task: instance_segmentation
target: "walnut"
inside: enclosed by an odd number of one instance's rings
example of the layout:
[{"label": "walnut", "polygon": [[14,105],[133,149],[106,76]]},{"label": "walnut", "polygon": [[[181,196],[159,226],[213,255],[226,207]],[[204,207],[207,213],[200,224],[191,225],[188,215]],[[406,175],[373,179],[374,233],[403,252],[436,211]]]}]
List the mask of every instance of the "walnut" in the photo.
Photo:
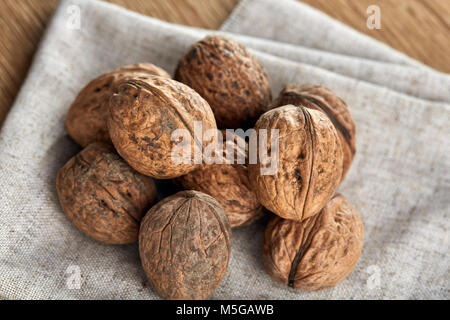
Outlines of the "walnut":
[{"label": "walnut", "polygon": [[[108,126],[111,139],[119,154],[136,170],[146,175],[161,179],[173,178],[187,173],[199,166],[193,158],[195,153],[214,142],[215,136],[210,139],[201,139],[208,129],[216,129],[216,123],[211,108],[203,98],[188,86],[174,80],[160,77],[154,77],[146,79],[136,79],[124,81],[119,85],[118,93],[113,95],[110,102],[110,110],[108,118]],[[192,138],[188,145],[191,151],[191,161],[178,163],[173,156],[174,148],[181,143],[177,140],[172,140],[172,135],[176,129],[183,129],[189,134],[188,138]],[[196,121],[200,125],[200,129],[195,132]],[[183,155],[175,152],[181,159]]]},{"label": "walnut", "polygon": [[162,69],[150,63],[139,63],[141,64],[130,65],[123,67],[102,75],[93,80],[82,89],[69,109],[66,121],[65,126],[70,136],[79,144],[84,147],[95,141],[110,142],[106,120],[107,116],[109,99],[113,93],[117,90],[117,86],[120,81],[135,78],[143,78],[154,75],[170,78],[170,75]]},{"label": "walnut", "polygon": [[[251,224],[263,215],[263,209],[256,197],[256,194],[252,191],[248,177],[248,171],[245,164],[247,148],[245,140],[232,133],[229,133],[231,140],[225,140],[223,164],[204,164],[198,169],[176,179],[176,182],[184,188],[203,192],[215,198],[221,205],[224,209],[232,228]],[[229,144],[232,149],[234,156],[231,163],[226,162],[226,149]],[[242,157],[243,163],[238,163],[238,154]],[[222,133],[224,139],[226,139],[226,134],[224,130]],[[239,139],[242,144],[236,143]]]},{"label": "walnut", "polygon": [[150,209],[142,222],[139,235],[139,248],[142,265],[155,291],[162,297],[166,299],[205,299],[212,295],[221,282],[226,273],[231,251],[229,223],[223,209],[217,201],[208,195],[195,191],[183,191],[164,199]]},{"label": "walnut", "polygon": [[262,207],[251,188],[248,178],[247,168],[243,165],[235,164],[216,164],[214,165],[205,165],[181,177],[177,178],[178,182],[186,189],[190,189],[200,191],[210,195],[216,199],[224,209],[232,228],[242,226],[249,225],[263,215]]},{"label": "walnut", "polygon": [[[269,210],[286,219],[303,220],[319,212],[333,196],[339,184],[341,177],[343,156],[339,138],[333,125],[326,115],[320,111],[309,109],[300,106],[288,105],[273,109],[263,114],[257,122],[255,128],[258,132],[262,129],[267,129],[267,152],[273,152],[278,151],[278,166],[275,173],[265,175],[260,171],[268,165],[263,165],[259,158],[257,164],[249,164],[249,178],[260,202]],[[270,150],[276,149],[276,145],[271,146],[272,134],[272,129],[278,129],[278,150]]]},{"label": "walnut", "polygon": [[343,171],[341,181],[344,179],[346,174],[349,169],[354,157],[356,150],[355,139],[356,129],[349,110],[345,102],[329,88],[320,85],[304,84],[297,84],[296,83],[286,85],[272,105],[272,107],[277,107],[289,104],[298,105],[312,109],[318,110],[324,112],[332,122],[336,129],[340,139],[343,152]]},{"label": "walnut", "polygon": [[243,45],[228,37],[216,35],[206,37],[193,45],[179,63],[175,74],[175,78],[191,87],[209,102],[216,118],[219,128],[244,128],[251,127],[260,115],[266,111],[271,99],[271,90],[267,73],[261,64]]},{"label": "walnut", "polygon": [[71,222],[81,231],[93,239],[110,244],[123,244],[135,242],[138,238],[139,224],[143,214],[157,198],[155,183],[151,178],[141,175],[126,164],[115,152],[111,145],[97,142],[89,145],[78,154],[67,162],[58,172],[56,184],[59,200],[63,210]]},{"label": "walnut", "polygon": [[276,216],[271,218],[265,232],[263,251],[263,258],[266,271],[274,279],[289,286],[299,289],[313,291],[333,287],[350,274],[360,257],[363,245],[363,225],[360,215],[353,205],[341,195],[336,195],[320,213],[303,221],[286,220]]}]

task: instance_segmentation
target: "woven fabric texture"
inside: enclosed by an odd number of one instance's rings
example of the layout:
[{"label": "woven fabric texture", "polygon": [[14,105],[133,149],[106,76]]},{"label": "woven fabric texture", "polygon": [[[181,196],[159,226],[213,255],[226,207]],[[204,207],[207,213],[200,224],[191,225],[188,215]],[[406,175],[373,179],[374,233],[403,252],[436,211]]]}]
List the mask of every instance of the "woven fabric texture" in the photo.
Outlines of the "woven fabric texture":
[{"label": "woven fabric texture", "polygon": [[[291,289],[272,280],[264,271],[261,254],[263,233],[266,219],[232,232],[232,256],[226,277],[212,299],[449,299],[449,284],[450,138],[450,77],[433,70],[376,41],[364,36],[310,7],[293,1],[243,0],[220,30],[247,44],[268,70],[275,96],[288,82],[310,82],[329,86],[347,101],[357,127],[357,153],[351,169],[339,190],[360,210],[365,226],[364,250],[355,270],[335,288],[312,293]],[[50,24],[27,77],[0,134],[0,297],[6,299],[153,299],[158,297],[152,290],[140,265],[137,244],[117,246],[99,244],[80,233],[61,211],[56,194],[55,181],[57,170],[79,150],[63,128],[68,108],[78,92],[90,79],[123,65],[145,61],[154,63],[173,73],[178,61],[191,44],[207,34],[219,32],[184,27],[145,17],[99,1],[65,0],[61,4]],[[75,289],[68,285],[73,269],[81,271],[81,288]],[[73,15],[78,9],[80,18],[78,26]],[[270,23],[260,17],[270,17]]]}]

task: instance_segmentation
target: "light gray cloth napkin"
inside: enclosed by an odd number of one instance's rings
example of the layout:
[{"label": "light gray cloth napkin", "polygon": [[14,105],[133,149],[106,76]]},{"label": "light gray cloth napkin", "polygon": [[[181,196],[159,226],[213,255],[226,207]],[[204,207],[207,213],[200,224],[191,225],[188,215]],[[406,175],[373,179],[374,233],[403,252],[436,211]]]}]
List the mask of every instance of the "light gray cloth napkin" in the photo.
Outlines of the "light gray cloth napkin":
[{"label": "light gray cloth napkin", "polygon": [[[374,40],[360,34],[312,8],[294,1],[243,0],[221,29],[249,46],[269,71],[275,97],[284,84],[291,82],[310,82],[329,86],[347,101],[357,127],[357,153],[351,169],[339,190],[360,210],[365,224],[365,242],[361,258],[352,274],[333,289],[310,293],[289,288],[274,281],[264,272],[261,255],[264,219],[251,226],[232,230],[232,255],[227,275],[212,299],[354,299],[449,298],[449,243],[448,239],[450,200],[450,76],[435,71]],[[64,0],[60,5],[43,39],[27,78],[0,133],[0,297],[6,299],[147,299],[156,298],[140,265],[137,244],[117,246],[103,245],[81,234],[62,213],[55,191],[55,172],[80,149],[68,138],[63,126],[67,110],[79,90],[93,77],[123,65],[144,61],[152,62],[172,72],[189,45],[209,33],[218,32],[183,27],[142,16],[102,2],[82,0]],[[81,20],[77,29],[77,11]]]}]

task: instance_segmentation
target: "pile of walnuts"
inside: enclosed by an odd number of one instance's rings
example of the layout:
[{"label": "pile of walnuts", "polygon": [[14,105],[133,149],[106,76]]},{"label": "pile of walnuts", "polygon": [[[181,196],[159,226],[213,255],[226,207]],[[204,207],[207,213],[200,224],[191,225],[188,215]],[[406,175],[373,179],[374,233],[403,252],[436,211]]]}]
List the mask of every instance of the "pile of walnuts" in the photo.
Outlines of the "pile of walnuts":
[{"label": "pile of walnuts", "polygon": [[[363,226],[360,215],[353,205],[336,191],[348,171],[355,154],[355,127],[345,102],[329,89],[319,85],[301,84],[287,84],[273,102],[269,78],[261,63],[241,44],[227,37],[214,35],[207,37],[192,45],[178,65],[174,79],[164,70],[152,64],[144,63],[122,67],[94,79],[82,89],[69,109],[65,125],[70,136],[84,148],[58,171],[56,182],[61,207],[71,222],[87,236],[107,244],[124,244],[138,241],[142,265],[154,290],[162,297],[168,299],[206,299],[212,295],[226,274],[231,251],[231,228],[248,225],[264,215],[270,216],[265,232],[262,256],[267,273],[274,279],[289,286],[305,290],[318,290],[334,286],[351,272],[359,259],[363,243]],[[179,129],[186,130],[193,139],[186,149],[194,151],[231,137],[230,149],[246,160],[209,164],[202,162],[173,162],[173,151],[179,141],[172,140],[172,133]],[[267,131],[267,150],[278,151],[278,168],[274,174],[261,174],[268,164],[257,158],[253,162],[246,139],[225,129],[253,128],[257,134],[262,130]],[[155,179],[171,179],[174,187],[184,189],[157,202],[158,194]],[[212,129],[218,133],[207,139],[198,139]],[[271,133],[277,131],[278,145],[272,145]],[[217,151],[215,156],[225,160],[225,152]],[[195,126],[199,121],[202,125],[199,133]]]}]

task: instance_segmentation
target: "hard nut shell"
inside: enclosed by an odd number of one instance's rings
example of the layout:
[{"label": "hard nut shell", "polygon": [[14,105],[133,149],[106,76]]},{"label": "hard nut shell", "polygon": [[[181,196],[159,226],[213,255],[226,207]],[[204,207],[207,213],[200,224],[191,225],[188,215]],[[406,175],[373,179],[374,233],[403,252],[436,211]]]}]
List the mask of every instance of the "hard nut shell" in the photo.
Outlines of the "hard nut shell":
[{"label": "hard nut shell", "polygon": [[150,76],[160,76],[170,78],[170,75],[162,69],[150,63],[140,63],[123,67],[102,75],[89,82],[80,92],[70,107],[65,123],[66,129],[71,137],[79,144],[84,147],[95,141],[111,143],[107,127],[107,117],[109,100],[113,93],[116,92],[118,83],[124,80],[133,79],[146,78]]},{"label": "hard nut shell", "polygon": [[[263,209],[255,194],[252,190],[250,185],[246,163],[248,148],[245,140],[234,133],[222,131],[223,143],[218,150],[223,157],[221,164],[204,164],[199,168],[183,176],[176,178],[176,182],[185,189],[201,191],[215,198],[221,205],[224,209],[232,228],[248,225],[255,221],[264,214]],[[233,152],[227,159],[227,152]]]},{"label": "hard nut shell", "polygon": [[59,200],[62,208],[69,219],[81,232],[98,241],[109,244],[125,244],[137,241],[140,221],[143,215],[156,199],[157,195],[154,181],[150,178],[140,174],[127,165],[115,152],[111,145],[102,143],[92,143],[71,159],[58,171],[56,185]]},{"label": "hard nut shell", "polygon": [[343,171],[341,181],[345,178],[352,162],[356,151],[356,144],[355,140],[356,132],[356,128],[346,103],[335,93],[330,89],[321,85],[303,84],[292,83],[285,86],[277,98],[272,104],[272,108],[290,104],[296,105],[300,105],[304,107],[324,112],[332,122],[336,129],[340,139],[343,152]]},{"label": "hard nut shell", "polygon": [[266,228],[263,249],[263,260],[266,271],[272,278],[279,282],[294,288],[311,291],[329,288],[334,286],[350,274],[360,257],[363,245],[363,225],[360,215],[353,205],[341,195],[336,195],[320,213],[303,221],[286,220],[273,215]]},{"label": "hard nut shell", "polygon": [[[109,133],[112,141],[119,154],[136,170],[146,175],[160,179],[173,178],[187,173],[200,166],[195,161],[195,154],[200,155],[202,149],[215,142],[215,135],[207,139],[202,139],[209,129],[217,130],[216,123],[211,109],[208,104],[202,97],[189,87],[175,80],[159,77],[153,77],[146,79],[136,79],[124,81],[119,85],[118,92],[111,97],[108,121]],[[177,152],[180,142],[171,136],[180,130],[186,134],[188,148],[191,156],[186,163],[182,158],[185,154],[181,151]],[[199,126],[199,132],[195,132],[196,122]],[[179,156],[177,160],[174,154]]]},{"label": "hard nut shell", "polygon": [[244,165],[234,164],[217,164],[213,165],[206,165],[176,179],[184,189],[189,189],[203,192],[215,198],[221,205],[224,209],[232,228],[248,225],[255,221],[263,215],[262,207],[255,194],[251,189],[248,177],[247,169]]},{"label": "hard nut shell", "polygon": [[141,227],[139,237],[139,248],[142,265],[154,290],[164,299],[206,299],[212,295],[221,282],[226,273],[231,251],[229,222],[223,210],[218,202],[208,195],[195,191],[183,191],[162,200],[151,209],[144,218]]},{"label": "hard nut shell", "polygon": [[271,90],[268,76],[262,64],[241,44],[231,38],[219,35],[213,35],[206,37],[193,45],[179,63],[175,74],[175,78],[191,87],[207,100],[213,111],[219,128],[245,128],[252,127],[254,123],[261,114],[266,111],[271,101]]},{"label": "hard nut shell", "polygon": [[[255,125],[255,131],[267,130],[267,150],[259,150],[258,154],[278,151],[278,155],[269,164],[262,164],[260,157],[256,164],[249,163],[249,178],[254,191],[262,205],[282,218],[296,220],[303,220],[319,212],[328,202],[334,194],[339,184],[342,174],[342,166],[343,156],[339,137],[332,123],[324,113],[299,106],[289,105],[273,109],[262,115]],[[278,150],[272,142],[273,129],[278,130]],[[263,169],[271,166],[274,171],[264,175]],[[278,166],[274,167],[273,163],[278,159]]]}]

